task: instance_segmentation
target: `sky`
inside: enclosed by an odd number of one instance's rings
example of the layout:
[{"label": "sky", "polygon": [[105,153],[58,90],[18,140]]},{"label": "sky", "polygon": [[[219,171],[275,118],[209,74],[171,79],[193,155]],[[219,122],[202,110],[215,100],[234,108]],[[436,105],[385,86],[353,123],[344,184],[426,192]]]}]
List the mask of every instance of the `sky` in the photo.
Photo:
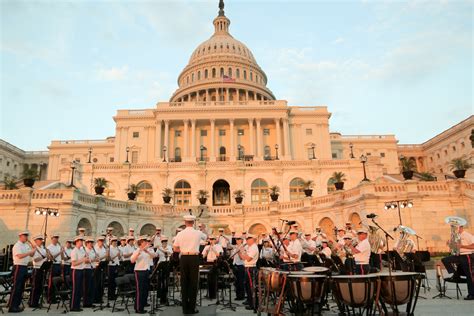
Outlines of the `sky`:
[{"label": "sky", "polygon": [[[421,143],[473,114],[473,2],[437,0],[423,1],[372,1],[368,0],[326,1],[302,1],[226,0],[225,15],[231,20],[230,33],[248,46],[268,78],[267,85],[278,99],[287,100],[289,105],[306,106],[327,106],[331,114],[330,131],[351,135],[395,134],[400,143]],[[52,140],[83,139],[103,139],[116,133],[113,117],[118,109],[137,109],[154,108],[158,101],[167,101],[177,87],[176,79],[196,47],[213,34],[212,20],[218,15],[217,0],[195,1],[162,0],[152,1],[84,1],[0,0],[0,52],[0,137],[24,150],[45,150]]]}]

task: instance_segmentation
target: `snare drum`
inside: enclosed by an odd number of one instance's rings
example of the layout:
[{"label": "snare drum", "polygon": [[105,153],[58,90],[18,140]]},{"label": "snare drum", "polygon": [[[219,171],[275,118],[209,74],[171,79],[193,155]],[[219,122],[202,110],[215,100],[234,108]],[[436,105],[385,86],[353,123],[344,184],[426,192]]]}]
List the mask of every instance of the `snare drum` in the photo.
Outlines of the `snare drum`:
[{"label": "snare drum", "polygon": [[377,273],[381,280],[381,284],[380,295],[382,303],[386,303],[393,307],[396,311],[397,306],[407,304],[407,314],[413,314],[418,297],[421,282],[417,282],[421,279],[420,273],[410,272],[391,272],[391,278],[388,272]]},{"label": "snare drum", "polygon": [[347,275],[333,276],[331,280],[335,296],[342,313],[353,313],[355,308],[359,309],[360,316],[366,312],[369,314],[373,307],[377,292],[378,277],[375,275],[368,275]]}]

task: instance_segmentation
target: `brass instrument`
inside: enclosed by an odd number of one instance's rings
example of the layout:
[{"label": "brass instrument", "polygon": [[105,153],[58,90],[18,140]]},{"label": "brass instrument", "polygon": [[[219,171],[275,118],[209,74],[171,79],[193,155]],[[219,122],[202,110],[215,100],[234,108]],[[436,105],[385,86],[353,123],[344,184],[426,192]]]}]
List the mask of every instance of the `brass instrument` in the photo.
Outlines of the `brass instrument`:
[{"label": "brass instrument", "polygon": [[450,238],[448,245],[451,255],[459,255],[460,253],[459,242],[460,244],[461,239],[459,231],[459,227],[467,224],[467,221],[463,218],[454,216],[450,216],[445,218],[445,223],[449,224],[451,229]]},{"label": "brass instrument", "polygon": [[400,225],[395,228],[395,231],[400,230],[400,237],[394,249],[402,258],[404,258],[404,254],[412,252],[414,245],[413,241],[409,239],[410,234],[411,235],[416,235],[416,233],[414,230],[407,226]]},{"label": "brass instrument", "polygon": [[377,233],[378,229],[377,227],[371,226],[369,224],[369,231],[370,233],[368,238],[371,248],[371,252],[374,253],[378,253],[378,251],[382,248],[384,244],[383,237],[381,236]]}]

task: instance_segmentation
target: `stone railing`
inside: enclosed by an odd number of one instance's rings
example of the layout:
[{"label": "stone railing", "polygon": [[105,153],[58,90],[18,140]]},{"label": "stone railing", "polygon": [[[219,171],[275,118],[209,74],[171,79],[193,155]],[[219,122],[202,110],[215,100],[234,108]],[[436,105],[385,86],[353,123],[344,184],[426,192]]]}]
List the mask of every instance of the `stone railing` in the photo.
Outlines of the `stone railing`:
[{"label": "stone railing", "polygon": [[195,106],[203,107],[226,106],[232,107],[233,106],[276,106],[287,107],[287,101],[277,100],[251,100],[247,101],[202,101],[180,102],[158,102],[158,108],[167,107],[173,108],[188,107],[197,107]]},{"label": "stone railing", "polygon": [[200,214],[202,210],[208,212],[210,216],[217,216],[260,213],[273,212],[271,211],[291,212],[310,207],[322,207],[337,203],[353,201],[364,195],[385,197],[387,198],[401,194],[425,193],[448,194],[455,192],[463,193],[470,197],[474,197],[474,182],[467,180],[447,180],[449,181],[426,182],[411,181],[402,183],[366,183],[354,188],[347,190],[336,191],[328,195],[316,197],[305,198],[300,200],[277,202],[255,205],[198,206],[182,206],[167,204],[158,205],[110,199],[100,196],[87,194],[73,189],[32,190],[27,188],[15,190],[0,190],[0,206],[27,203],[42,205],[49,204],[54,205],[60,203],[69,202],[74,205],[78,204],[100,211],[115,212],[123,214],[136,212],[142,215],[155,215],[178,216],[187,213],[191,210],[193,214]]}]

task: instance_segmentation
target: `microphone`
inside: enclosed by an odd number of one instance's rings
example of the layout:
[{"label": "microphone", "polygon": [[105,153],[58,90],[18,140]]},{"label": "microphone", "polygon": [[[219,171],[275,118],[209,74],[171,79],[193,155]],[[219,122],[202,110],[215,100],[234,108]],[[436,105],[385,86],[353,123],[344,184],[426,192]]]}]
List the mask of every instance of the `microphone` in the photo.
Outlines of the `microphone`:
[{"label": "microphone", "polygon": [[297,223],[295,222],[297,221],[292,221],[281,219],[279,220],[287,223],[287,225],[291,226]]},{"label": "microphone", "polygon": [[379,216],[373,213],[369,213],[371,214],[367,214],[366,217],[370,219],[373,219]]}]

